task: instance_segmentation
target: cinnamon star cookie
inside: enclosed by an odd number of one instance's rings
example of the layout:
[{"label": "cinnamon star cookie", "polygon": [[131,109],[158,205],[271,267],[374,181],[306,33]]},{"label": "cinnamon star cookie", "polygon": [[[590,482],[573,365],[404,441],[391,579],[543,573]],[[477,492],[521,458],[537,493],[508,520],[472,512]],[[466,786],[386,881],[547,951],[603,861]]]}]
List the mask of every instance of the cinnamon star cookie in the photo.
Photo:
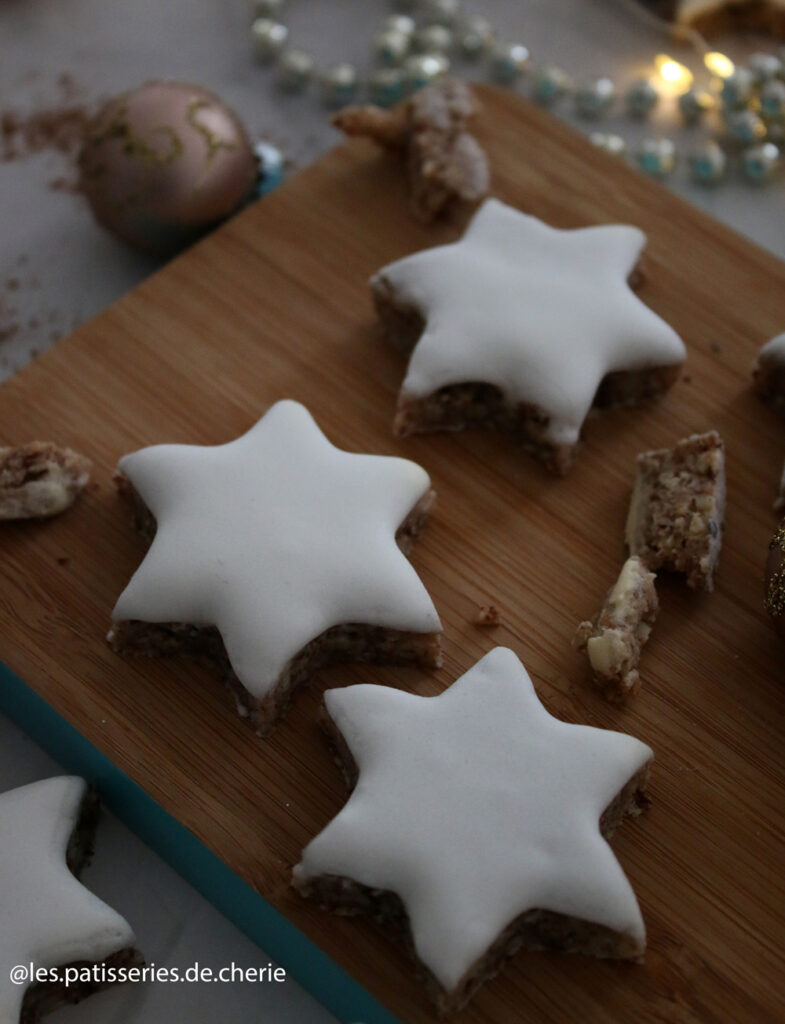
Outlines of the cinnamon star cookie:
[{"label": "cinnamon star cookie", "polygon": [[[143,964],[141,954],[134,949],[135,937],[127,922],[78,881],[78,875],[90,857],[98,812],[98,801],[82,779],[75,777],[54,777],[0,794],[0,1021],[4,1024],[29,1023],[63,1003],[76,1002],[97,990],[124,978],[121,971]],[[66,985],[63,967],[80,968],[79,978]],[[28,977],[12,979],[11,969],[28,968]],[[29,977],[30,964],[36,973],[34,978]]]},{"label": "cinnamon star cookie", "polygon": [[404,926],[442,1012],[455,1010],[520,946],[587,952],[602,957],[640,958],[645,947],[645,929],[635,895],[606,839],[626,813],[636,813],[653,751],[630,735],[557,721],[541,705],[526,670],[512,651],[496,647],[439,697],[427,698],[377,685],[357,685],[326,692],[325,703],[335,747],[355,787],[345,807],[305,849],[292,881],[300,892],[344,912],[368,911],[390,923]]},{"label": "cinnamon star cookie", "polygon": [[430,597],[405,554],[421,530],[434,497],[428,474],[415,463],[395,457],[353,454],[338,449],[326,439],[305,407],[293,401],[277,402],[249,432],[233,442],[212,447],[157,445],[121,458],[119,485],[137,503],[138,523],[152,539],[149,552],[115,605],[110,641],[117,650],[159,654],[183,651],[215,659],[238,699],[238,710],[261,731],[269,729],[285,708],[295,689],[327,661],[415,662],[438,666],[440,621]]},{"label": "cinnamon star cookie", "polygon": [[398,435],[476,425],[515,431],[527,449],[556,472],[565,473],[572,463],[585,418],[593,405],[626,404],[661,393],[673,384],[687,352],[674,330],[634,295],[627,283],[645,243],[645,235],[635,227],[617,225],[558,230],[492,198],[483,204],[460,241],[415,253],[381,269],[370,281],[379,316],[392,341],[412,354],[399,398],[394,430]]}]

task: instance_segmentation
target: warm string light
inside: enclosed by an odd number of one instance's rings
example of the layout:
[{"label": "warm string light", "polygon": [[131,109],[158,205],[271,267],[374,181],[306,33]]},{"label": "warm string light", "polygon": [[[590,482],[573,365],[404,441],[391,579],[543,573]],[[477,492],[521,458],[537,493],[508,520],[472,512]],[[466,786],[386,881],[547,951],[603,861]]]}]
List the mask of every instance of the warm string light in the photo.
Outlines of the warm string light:
[{"label": "warm string light", "polygon": [[662,81],[675,90],[687,90],[693,82],[693,74],[686,66],[666,54],[661,53],[655,56],[655,65]]},{"label": "warm string light", "polygon": [[[694,76],[690,69],[680,62],[664,52],[656,55],[654,62],[657,74],[653,83],[664,92],[679,95],[690,89],[694,81]],[[712,76],[716,88],[720,87],[721,82],[731,76],[735,70],[735,63],[723,53],[716,51],[708,51],[703,56],[703,63],[707,70]]]},{"label": "warm string light", "polygon": [[735,66],[732,60],[723,53],[715,51],[705,53],[703,59],[704,65],[710,73],[720,78],[727,78],[734,72]]}]

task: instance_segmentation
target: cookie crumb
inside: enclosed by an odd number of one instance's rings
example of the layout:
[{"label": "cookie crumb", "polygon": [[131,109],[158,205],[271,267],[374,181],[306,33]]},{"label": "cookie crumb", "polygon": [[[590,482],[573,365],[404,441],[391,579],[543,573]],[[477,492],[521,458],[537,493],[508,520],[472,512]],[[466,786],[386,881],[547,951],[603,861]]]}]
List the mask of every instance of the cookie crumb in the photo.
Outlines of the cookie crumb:
[{"label": "cookie crumb", "polygon": [[500,614],[496,606],[492,605],[483,605],[478,610],[474,619],[474,624],[479,627],[487,628],[491,628],[499,626],[501,622]]}]

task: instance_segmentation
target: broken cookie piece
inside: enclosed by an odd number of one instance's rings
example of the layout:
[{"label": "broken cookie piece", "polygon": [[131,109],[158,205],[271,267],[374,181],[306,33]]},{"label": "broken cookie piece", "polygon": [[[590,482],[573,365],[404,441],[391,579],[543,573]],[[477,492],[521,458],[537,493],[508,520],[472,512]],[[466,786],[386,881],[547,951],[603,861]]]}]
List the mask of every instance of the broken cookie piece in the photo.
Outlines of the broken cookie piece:
[{"label": "broken cookie piece", "polygon": [[609,700],[620,702],[636,692],[640,685],[638,666],[642,649],[648,640],[659,607],[655,586],[655,574],[649,571],[638,556],[631,556],[624,564],[617,581],[608,593],[603,606],[593,622],[585,621],[579,625],[573,643],[576,648],[587,653],[594,681]]},{"label": "broken cookie piece", "polygon": [[723,442],[716,430],[702,434],[694,434],[678,442],[673,449],[663,449],[641,453],[637,458],[637,472],[626,525],[626,541],[631,555],[639,555],[649,570],[665,569],[686,574],[688,587],[712,591],[714,574],[720,553],[725,503],[725,459]]},{"label": "broken cookie piece", "polygon": [[404,159],[408,178],[413,212],[422,221],[430,223],[458,202],[476,202],[488,193],[489,171],[486,155],[474,136],[465,129],[476,110],[471,92],[464,83],[453,79],[442,79],[416,93],[401,105],[391,110],[370,106],[348,106],[333,116],[332,123],[349,136],[365,136]]},{"label": "broken cookie piece", "polygon": [[9,520],[52,517],[69,508],[90,480],[90,461],[68,448],[61,448],[50,442],[35,441],[16,447],[0,447],[0,520]]}]

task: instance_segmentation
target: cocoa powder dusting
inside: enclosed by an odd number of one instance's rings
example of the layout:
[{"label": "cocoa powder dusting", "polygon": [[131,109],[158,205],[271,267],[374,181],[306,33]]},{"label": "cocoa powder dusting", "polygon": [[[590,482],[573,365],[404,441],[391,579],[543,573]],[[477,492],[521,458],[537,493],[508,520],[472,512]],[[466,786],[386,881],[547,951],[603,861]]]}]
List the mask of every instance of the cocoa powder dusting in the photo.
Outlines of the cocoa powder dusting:
[{"label": "cocoa powder dusting", "polygon": [[68,165],[68,173],[59,173],[49,184],[51,188],[61,191],[78,191],[77,161],[91,113],[86,106],[78,101],[79,90],[71,75],[62,72],[56,80],[59,99],[46,106],[40,104],[32,110],[25,112],[10,108],[0,110],[0,163],[25,159],[36,154],[50,152],[64,157]]},{"label": "cocoa powder dusting", "polygon": [[89,115],[84,106],[74,105],[34,111],[25,115],[6,110],[0,116],[0,159],[4,162],[20,159],[48,150],[54,150],[76,161],[83,140]]}]

